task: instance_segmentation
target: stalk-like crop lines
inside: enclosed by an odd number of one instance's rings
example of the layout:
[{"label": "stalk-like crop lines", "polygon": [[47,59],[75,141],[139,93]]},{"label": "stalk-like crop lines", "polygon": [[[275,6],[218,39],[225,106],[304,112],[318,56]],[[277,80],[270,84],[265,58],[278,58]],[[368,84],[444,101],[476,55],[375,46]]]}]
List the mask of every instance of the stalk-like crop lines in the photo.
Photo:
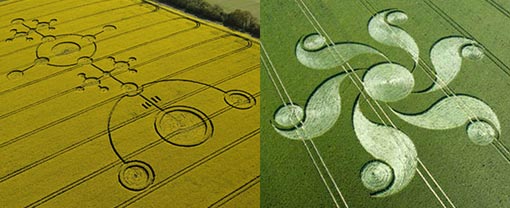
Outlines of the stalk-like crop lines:
[{"label": "stalk-like crop lines", "polygon": [[[306,4],[301,0],[294,0],[311,25],[312,25],[316,32],[325,38],[329,42],[328,45],[334,45],[333,41],[324,29]],[[262,60],[265,67],[268,71],[270,78],[274,85],[284,105],[293,104],[293,103],[275,68],[270,59],[269,55],[262,45],[263,52],[267,59],[271,68],[283,90],[289,102],[286,102],[274,78],[269,71],[269,67],[264,58]],[[355,73],[349,73],[350,72],[355,72],[351,65],[345,60],[348,69],[343,65],[341,66],[344,72],[348,73],[350,79],[359,91],[363,98],[374,112],[383,124],[387,125],[386,123],[374,106],[367,97],[362,89],[356,81],[362,83],[361,78]],[[429,74],[434,74],[434,72],[427,64],[422,64],[423,67],[419,67],[424,71],[428,78],[436,84],[440,84],[445,87],[441,88],[441,90],[447,97],[456,96],[454,92],[447,86],[445,81],[438,77],[435,79]],[[343,195],[337,185],[313,141],[314,140],[310,140],[315,151],[328,176],[333,184],[345,207],[349,207]],[[318,166],[306,142],[302,139],[303,143],[307,149],[308,153],[321,177],[321,178],[325,185],[336,206],[339,207],[339,203],[334,195],[332,190],[329,186],[324,175]],[[418,157],[418,163],[424,170],[446,199],[448,203],[452,207],[456,207],[454,204],[422,161]],[[467,114],[470,123],[474,122],[472,116],[476,121],[480,121],[462,100],[459,106],[459,102],[456,102],[457,106]],[[432,193],[443,207],[447,207],[443,201],[438,195],[418,168],[417,171],[418,173]],[[393,128],[397,129],[395,125],[376,100],[373,100],[378,108]],[[335,48],[328,47],[328,50],[342,60],[344,59]],[[361,2],[371,15],[376,13],[373,7],[371,9]],[[403,48],[400,39],[392,33],[391,34],[394,39],[398,41],[399,46]],[[420,57],[417,58],[420,62],[425,63]],[[392,62],[385,56],[383,57],[390,63]],[[499,149],[493,144],[494,147],[499,151]],[[302,128],[305,132],[304,124]],[[354,74],[354,77],[350,74]]]}]

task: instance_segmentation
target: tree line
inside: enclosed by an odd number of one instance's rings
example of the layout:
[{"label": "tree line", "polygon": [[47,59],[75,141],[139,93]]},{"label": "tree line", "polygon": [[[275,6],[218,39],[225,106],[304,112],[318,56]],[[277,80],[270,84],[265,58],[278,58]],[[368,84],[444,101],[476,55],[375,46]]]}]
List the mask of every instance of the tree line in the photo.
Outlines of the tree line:
[{"label": "tree line", "polygon": [[256,18],[249,12],[238,9],[230,13],[226,13],[221,7],[217,5],[213,5],[209,3],[204,0],[158,0],[163,3],[183,10],[186,12],[191,13],[201,18],[202,18],[214,21],[221,22],[226,26],[243,32],[247,32],[256,37],[260,37],[260,26]]}]

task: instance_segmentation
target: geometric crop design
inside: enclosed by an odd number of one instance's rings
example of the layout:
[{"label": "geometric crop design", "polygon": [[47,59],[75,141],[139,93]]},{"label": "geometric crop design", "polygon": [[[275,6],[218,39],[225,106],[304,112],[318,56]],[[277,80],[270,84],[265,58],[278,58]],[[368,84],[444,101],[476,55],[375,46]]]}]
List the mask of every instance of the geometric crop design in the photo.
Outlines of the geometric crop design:
[{"label": "geometric crop design", "polygon": [[[501,127],[497,116],[488,104],[473,96],[451,93],[447,85],[454,79],[461,69],[462,59],[479,60],[483,58],[483,47],[469,38],[453,36],[443,38],[437,41],[430,51],[430,57],[436,74],[432,86],[421,92],[414,92],[414,78],[412,73],[419,64],[419,49],[413,38],[406,31],[396,26],[407,21],[408,16],[402,11],[392,9],[378,12],[369,20],[368,29],[371,37],[382,44],[401,48],[409,54],[415,63],[409,68],[388,59],[387,62],[377,63],[365,69],[362,82],[365,91],[371,99],[384,103],[402,100],[412,93],[424,96],[431,92],[442,90],[445,95],[428,109],[417,114],[405,114],[392,109],[393,113],[402,120],[418,127],[436,130],[452,129],[466,125],[466,135],[476,145],[489,145],[501,136]],[[364,116],[360,106],[363,96],[357,96],[353,114],[353,127],[360,144],[376,159],[364,165],[361,171],[361,180],[366,187],[374,191],[373,196],[382,197],[394,194],[403,189],[413,178],[418,164],[417,151],[410,138],[394,126],[377,124]],[[290,139],[301,140],[308,140],[322,135],[331,129],[340,115],[341,98],[339,94],[339,86],[352,72],[343,72],[329,78],[316,89],[309,99],[304,109],[297,105],[284,105],[277,110],[274,118],[276,122],[275,130],[280,134]],[[354,57],[366,54],[375,54],[386,58],[384,54],[373,47],[359,43],[343,42],[328,45],[326,38],[316,33],[303,36],[296,46],[296,57],[300,63],[312,69],[323,70],[339,67]]]},{"label": "geometric crop design", "polygon": [[392,0],[382,1],[371,0],[349,1],[302,1],[282,0],[276,2],[268,1],[262,4],[263,34],[261,38],[264,47],[261,56],[264,65],[261,86],[267,87],[262,102],[262,149],[261,172],[268,180],[262,192],[262,206],[289,207],[506,207],[510,202],[506,194],[510,188],[504,185],[510,178],[507,173],[510,169],[510,152],[508,143],[510,98],[505,94],[510,78],[508,43],[510,26],[500,26],[509,20],[510,5],[504,1],[495,0],[455,2],[435,0],[413,1]]},{"label": "geometric crop design", "polygon": [[0,91],[0,157],[4,162],[0,171],[0,204],[9,207],[113,207],[138,206],[187,207],[191,205],[203,207],[218,207],[224,205],[238,207],[245,203],[257,205],[259,201],[259,83],[259,48],[257,40],[230,30],[149,1],[127,0],[85,1],[25,0],[0,3]]}]

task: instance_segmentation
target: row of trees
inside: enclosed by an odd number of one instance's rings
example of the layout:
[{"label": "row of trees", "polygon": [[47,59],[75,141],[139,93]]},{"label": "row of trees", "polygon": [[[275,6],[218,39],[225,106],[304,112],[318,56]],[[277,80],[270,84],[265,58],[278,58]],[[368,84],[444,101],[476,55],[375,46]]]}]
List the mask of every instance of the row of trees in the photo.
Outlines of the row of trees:
[{"label": "row of trees", "polygon": [[250,12],[237,9],[233,12],[227,13],[221,7],[217,5],[212,5],[204,0],[158,0],[161,2],[180,9],[193,14],[199,17],[214,21],[220,22],[224,25],[243,32],[247,32],[256,37],[260,37],[260,26],[257,20]]}]

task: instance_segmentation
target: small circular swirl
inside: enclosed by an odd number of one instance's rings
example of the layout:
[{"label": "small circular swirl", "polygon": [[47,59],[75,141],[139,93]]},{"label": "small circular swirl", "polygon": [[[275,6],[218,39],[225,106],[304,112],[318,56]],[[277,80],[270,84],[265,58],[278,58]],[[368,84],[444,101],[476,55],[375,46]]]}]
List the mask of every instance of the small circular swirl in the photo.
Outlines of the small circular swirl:
[{"label": "small circular swirl", "polygon": [[368,161],[362,168],[361,173],[361,180],[364,186],[369,190],[377,192],[382,191],[389,187],[393,183],[394,179],[394,175],[393,170],[388,164],[382,161],[378,160]]},{"label": "small circular swirl", "polygon": [[276,124],[283,128],[290,128],[294,127],[299,124],[302,120],[304,116],[304,113],[303,108],[297,105],[290,104],[281,107],[277,110],[274,116],[274,120]]},{"label": "small circular swirl", "polygon": [[403,23],[407,21],[408,19],[408,17],[404,12],[400,11],[395,11],[387,14],[386,19],[387,22],[394,25],[398,25]]},{"label": "small circular swirl", "polygon": [[325,47],[326,45],[326,40],[322,35],[315,33],[313,33],[303,38],[302,43],[303,50],[304,49],[308,51],[316,51],[321,49]]},{"label": "small circular swirl", "polygon": [[484,121],[474,121],[467,126],[467,133],[469,138],[474,144],[483,146],[491,143],[497,138],[498,134],[497,132],[492,125]]}]

